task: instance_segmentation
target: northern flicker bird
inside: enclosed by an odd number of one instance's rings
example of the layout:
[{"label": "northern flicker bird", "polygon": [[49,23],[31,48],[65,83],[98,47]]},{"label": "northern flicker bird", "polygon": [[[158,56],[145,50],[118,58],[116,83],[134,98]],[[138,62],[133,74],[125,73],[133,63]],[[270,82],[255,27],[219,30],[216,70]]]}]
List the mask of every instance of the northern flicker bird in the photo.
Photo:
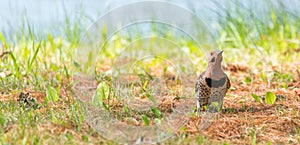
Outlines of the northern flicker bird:
[{"label": "northern flicker bird", "polygon": [[198,117],[200,114],[200,110],[206,105],[206,109],[210,109],[207,111],[212,111],[214,112],[220,109],[222,109],[223,99],[227,92],[227,91],[230,87],[230,81],[227,76],[223,71],[221,67],[222,57],[222,53],[224,52],[220,50],[216,50],[211,52],[209,57],[207,69],[199,76],[195,86],[195,91],[197,102],[197,113]]}]

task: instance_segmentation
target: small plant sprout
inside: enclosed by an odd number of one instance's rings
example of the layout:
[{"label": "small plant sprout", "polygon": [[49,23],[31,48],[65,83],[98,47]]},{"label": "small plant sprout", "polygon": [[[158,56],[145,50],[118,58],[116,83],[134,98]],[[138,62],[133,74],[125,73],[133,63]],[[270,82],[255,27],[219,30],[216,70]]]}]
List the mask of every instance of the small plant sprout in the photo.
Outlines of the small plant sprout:
[{"label": "small plant sprout", "polygon": [[52,86],[48,85],[46,88],[46,102],[50,102],[54,103],[58,101],[59,96],[57,91]]},{"label": "small plant sprout", "polygon": [[149,118],[148,117],[148,116],[143,114],[141,117],[145,125],[145,126],[149,126],[150,122]]},{"label": "small plant sprout", "polygon": [[109,110],[109,104],[104,103],[104,100],[107,100],[108,102],[109,103],[110,95],[110,87],[104,82],[102,82],[98,84],[97,89],[92,99],[92,101],[93,105],[98,107],[102,106],[107,110]]},{"label": "small plant sprout", "polygon": [[269,105],[273,105],[275,103],[276,99],[276,95],[272,92],[267,92],[265,98],[265,102]]},{"label": "small plant sprout", "polygon": [[253,94],[251,94],[253,98],[254,98],[256,102],[261,103],[262,103],[262,99],[257,95],[252,93]]}]

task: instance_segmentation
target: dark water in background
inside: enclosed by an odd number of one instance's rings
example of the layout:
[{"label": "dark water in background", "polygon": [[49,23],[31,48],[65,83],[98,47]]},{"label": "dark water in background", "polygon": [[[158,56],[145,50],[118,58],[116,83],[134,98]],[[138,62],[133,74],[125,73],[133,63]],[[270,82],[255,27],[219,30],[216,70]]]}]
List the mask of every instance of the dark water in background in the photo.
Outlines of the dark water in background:
[{"label": "dark water in background", "polygon": [[[113,8],[134,2],[138,2],[142,0],[62,0],[12,0],[0,0],[0,31],[5,35],[9,35],[19,30],[22,24],[27,17],[29,24],[34,28],[34,32],[42,33],[49,33],[54,34],[60,31],[58,26],[66,25],[66,17],[70,22],[72,24],[79,19],[83,19],[87,25],[91,25],[95,21],[101,16]],[[213,0],[203,0],[196,2],[193,0],[167,0],[171,2],[195,12],[206,24],[211,24],[223,15],[217,15],[223,13],[222,7],[225,5],[236,3],[246,8],[252,9],[259,16],[267,8],[268,8],[266,0],[259,0],[247,1],[241,0],[237,1],[223,0],[211,1]],[[297,11],[300,7],[300,0],[287,0],[282,2],[287,10],[292,12]]]}]

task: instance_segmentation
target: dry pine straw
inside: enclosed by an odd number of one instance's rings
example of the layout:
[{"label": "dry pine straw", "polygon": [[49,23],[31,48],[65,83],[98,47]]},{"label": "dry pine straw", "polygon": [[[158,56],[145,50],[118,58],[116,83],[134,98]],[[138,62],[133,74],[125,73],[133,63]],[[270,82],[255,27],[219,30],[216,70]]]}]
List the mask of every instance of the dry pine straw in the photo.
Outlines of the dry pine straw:
[{"label": "dry pine straw", "polygon": [[[253,84],[240,83],[245,77],[249,75],[249,68],[245,66],[228,64],[225,69],[228,75],[233,79],[231,83],[235,90],[230,90],[224,100],[223,113],[219,114],[209,128],[205,130],[199,131],[196,126],[201,122],[201,118],[191,118],[189,123],[186,125],[187,131],[191,137],[201,134],[210,139],[211,140],[240,144],[249,143],[252,141],[253,136],[256,136],[256,141],[258,142],[289,143],[287,142],[298,143],[299,139],[300,121],[300,86],[296,77],[288,86],[294,86],[294,88],[282,89],[268,89],[267,85],[258,79],[258,74],[253,73],[254,75],[254,79]],[[46,131],[58,135],[68,132],[74,135],[74,137],[80,139],[80,133],[76,131],[74,126],[70,125],[59,125],[51,123],[44,123],[38,127],[41,132]],[[285,97],[281,100],[277,100],[274,105],[270,106],[265,104],[260,104],[252,99],[251,92],[255,93],[259,95],[264,95],[266,91],[270,91]],[[17,95],[1,95],[0,100],[5,102],[11,100],[16,100]],[[46,94],[32,92],[30,96],[36,98],[40,102],[42,101]],[[88,132],[89,128],[86,123],[83,123],[84,129],[80,132]],[[99,135],[95,134],[90,139],[95,141],[101,138]],[[14,131],[13,127],[8,127],[7,132]],[[271,87],[276,88],[276,83],[272,83]],[[46,109],[37,109],[36,111],[41,111]],[[294,72],[291,69],[287,71]],[[61,95],[62,97],[66,97],[65,95]],[[276,70],[276,67],[271,68]]]},{"label": "dry pine straw", "polygon": [[[249,69],[244,66],[239,66],[229,65],[227,69],[230,71],[226,72],[233,78],[239,81],[231,81],[232,85],[237,89],[228,92],[224,100],[223,113],[219,114],[209,128],[200,132],[196,127],[201,121],[201,118],[192,118],[187,126],[187,130],[192,134],[196,134],[200,133],[213,140],[230,142],[231,143],[240,144],[251,143],[254,135],[256,136],[256,141],[259,142],[288,143],[299,143],[300,139],[299,133],[300,129],[300,89],[299,80],[294,80],[290,83],[297,86],[293,88],[283,89],[268,89],[264,83],[258,80],[254,80],[254,84],[249,87],[249,84],[244,84],[240,81],[247,76]],[[272,106],[255,102],[251,95],[251,91],[259,95],[264,95],[268,91],[274,92],[277,95],[281,95],[285,98],[278,100]],[[276,83],[272,83],[272,87],[276,88]],[[258,78],[258,76],[254,76],[254,78]]]}]

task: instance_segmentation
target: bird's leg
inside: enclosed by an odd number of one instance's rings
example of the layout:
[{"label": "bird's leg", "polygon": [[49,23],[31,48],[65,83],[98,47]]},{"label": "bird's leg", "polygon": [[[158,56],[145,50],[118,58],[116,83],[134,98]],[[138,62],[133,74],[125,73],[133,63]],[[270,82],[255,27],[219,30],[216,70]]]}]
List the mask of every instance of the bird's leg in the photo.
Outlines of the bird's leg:
[{"label": "bird's leg", "polygon": [[218,111],[221,112],[222,112],[223,100],[225,98],[222,98],[219,102],[218,106],[219,104]]},{"label": "bird's leg", "polygon": [[219,108],[218,110],[219,106],[219,102],[217,101],[213,101],[208,104],[208,108],[207,112],[214,113],[218,112]]}]

